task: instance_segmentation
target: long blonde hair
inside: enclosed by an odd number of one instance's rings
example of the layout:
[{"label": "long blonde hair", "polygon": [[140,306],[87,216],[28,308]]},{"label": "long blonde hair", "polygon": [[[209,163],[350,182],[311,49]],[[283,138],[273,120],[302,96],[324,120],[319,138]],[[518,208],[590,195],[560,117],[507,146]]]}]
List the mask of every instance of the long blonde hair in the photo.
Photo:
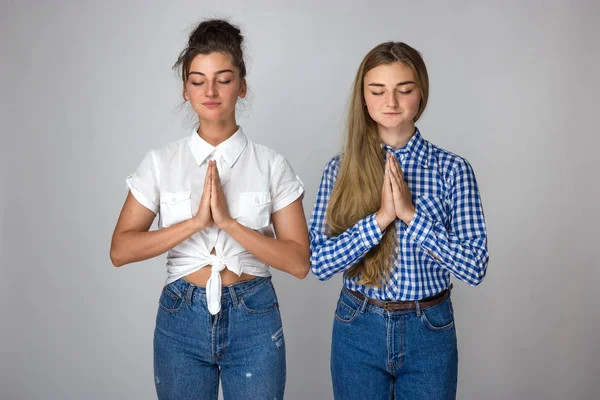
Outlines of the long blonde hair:
[{"label": "long blonde hair", "polygon": [[[350,100],[347,127],[347,135],[339,173],[330,198],[326,215],[330,235],[336,236],[342,233],[362,218],[377,211],[381,205],[381,196],[384,174],[384,153],[382,149],[382,142],[377,133],[377,124],[370,116],[364,102],[364,94],[363,81],[366,74],[376,66],[400,62],[413,69],[416,76],[416,82],[421,94],[421,102],[414,121],[420,117],[426,106],[428,97],[428,77],[425,64],[419,52],[402,42],[387,42],[378,45],[369,52],[361,62],[355,78]],[[368,252],[362,261],[347,271],[347,277],[359,277],[359,283],[378,287],[382,285],[388,277],[393,263],[396,237],[395,229],[392,224],[387,230],[380,243]]]}]

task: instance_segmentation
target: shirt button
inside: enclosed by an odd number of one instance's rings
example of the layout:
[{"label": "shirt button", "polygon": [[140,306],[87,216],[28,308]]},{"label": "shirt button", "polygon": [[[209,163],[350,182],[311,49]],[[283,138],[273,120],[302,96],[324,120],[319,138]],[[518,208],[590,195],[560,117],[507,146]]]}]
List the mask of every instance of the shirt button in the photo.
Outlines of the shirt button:
[{"label": "shirt button", "polygon": [[412,238],[415,242],[417,240],[417,236],[418,235],[414,234],[413,233]]}]

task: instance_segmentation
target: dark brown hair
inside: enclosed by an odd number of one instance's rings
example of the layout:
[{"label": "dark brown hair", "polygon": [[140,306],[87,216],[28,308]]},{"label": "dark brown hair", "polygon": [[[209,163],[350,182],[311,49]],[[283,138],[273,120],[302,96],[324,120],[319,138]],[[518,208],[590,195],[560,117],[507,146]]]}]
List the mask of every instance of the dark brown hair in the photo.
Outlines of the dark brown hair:
[{"label": "dark brown hair", "polygon": [[234,66],[239,69],[240,79],[242,82],[246,75],[246,69],[243,54],[242,44],[244,39],[239,28],[231,24],[227,20],[214,19],[201,22],[190,34],[187,47],[182,51],[173,67],[180,75],[184,84],[187,80],[190,66],[194,58],[200,54],[209,54],[215,52],[226,54],[231,56]]}]

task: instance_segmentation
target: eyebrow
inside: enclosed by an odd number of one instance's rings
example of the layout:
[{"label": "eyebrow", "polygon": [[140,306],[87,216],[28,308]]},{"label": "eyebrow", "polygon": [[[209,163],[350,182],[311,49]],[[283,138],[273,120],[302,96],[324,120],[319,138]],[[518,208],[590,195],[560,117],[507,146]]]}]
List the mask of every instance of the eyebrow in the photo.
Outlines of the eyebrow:
[{"label": "eyebrow", "polygon": [[[232,73],[235,72],[229,69],[224,69],[226,70],[221,70],[216,72],[217,75],[228,72]],[[195,71],[192,71],[188,73],[188,77],[193,74],[201,75],[202,76],[206,76],[204,73]]]},{"label": "eyebrow", "polygon": [[[409,84],[413,84],[416,82],[412,81],[404,81],[397,83],[396,86],[400,86]],[[385,87],[385,85],[384,84],[376,83],[370,83],[372,84],[368,84],[368,86]]]}]

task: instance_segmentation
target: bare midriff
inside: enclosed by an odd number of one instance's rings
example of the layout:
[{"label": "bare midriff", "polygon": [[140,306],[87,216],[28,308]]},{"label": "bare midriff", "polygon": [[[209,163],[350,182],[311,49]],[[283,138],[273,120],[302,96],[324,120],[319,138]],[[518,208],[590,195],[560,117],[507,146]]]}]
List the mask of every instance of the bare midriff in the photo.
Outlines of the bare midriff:
[{"label": "bare midriff", "polygon": [[[211,266],[207,265],[201,269],[185,276],[184,279],[189,282],[197,286],[206,287],[207,282],[210,277],[211,273]],[[221,273],[222,286],[229,286],[239,282],[251,280],[256,278],[256,276],[243,273],[239,276],[233,272],[225,268]]]},{"label": "bare midriff", "polygon": [[[183,278],[188,282],[193,284],[197,286],[206,287],[208,281],[211,275],[211,265],[208,265],[197,271],[190,273]],[[220,272],[222,284],[222,286],[229,286],[239,282],[251,280],[258,277],[253,275],[243,273],[239,276],[230,270],[226,268]],[[215,254],[215,249],[211,250],[211,254]]]}]

